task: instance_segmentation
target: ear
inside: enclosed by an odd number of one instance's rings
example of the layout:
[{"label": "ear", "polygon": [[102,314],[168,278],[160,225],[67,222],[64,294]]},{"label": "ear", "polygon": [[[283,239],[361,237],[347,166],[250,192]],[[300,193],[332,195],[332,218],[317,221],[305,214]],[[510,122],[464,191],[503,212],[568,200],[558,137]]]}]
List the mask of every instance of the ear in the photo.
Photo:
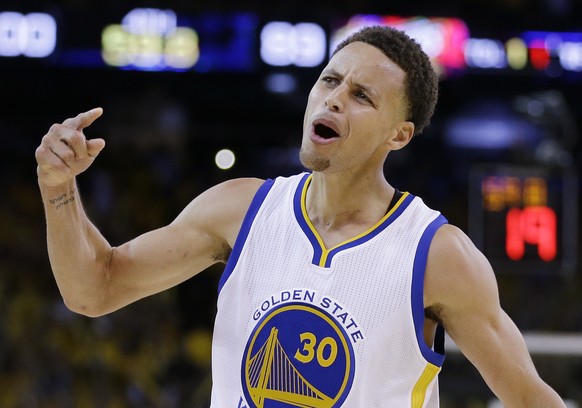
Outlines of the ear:
[{"label": "ear", "polygon": [[414,135],[415,127],[414,123],[409,121],[403,121],[396,127],[395,127],[393,135],[389,139],[388,141],[392,150],[397,150],[401,149],[407,145],[412,139]]}]

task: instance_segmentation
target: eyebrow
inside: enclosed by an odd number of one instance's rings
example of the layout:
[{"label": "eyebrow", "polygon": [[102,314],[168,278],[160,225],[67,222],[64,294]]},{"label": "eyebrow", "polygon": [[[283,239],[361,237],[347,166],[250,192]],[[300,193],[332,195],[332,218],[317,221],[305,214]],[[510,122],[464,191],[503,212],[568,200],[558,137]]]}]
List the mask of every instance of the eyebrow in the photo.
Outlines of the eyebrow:
[{"label": "eyebrow", "polygon": [[342,75],[334,69],[332,68],[326,68],[321,72],[321,76],[330,75],[336,77],[340,77],[338,78],[343,79],[343,75]]},{"label": "eyebrow", "polygon": [[[378,98],[378,93],[376,92],[371,88],[362,84],[358,83],[353,83],[353,86],[358,89],[363,91],[369,95],[370,95],[370,97],[375,99]],[[330,75],[338,78],[342,80],[344,79],[344,76],[332,68],[327,68],[322,71],[322,75]]]}]

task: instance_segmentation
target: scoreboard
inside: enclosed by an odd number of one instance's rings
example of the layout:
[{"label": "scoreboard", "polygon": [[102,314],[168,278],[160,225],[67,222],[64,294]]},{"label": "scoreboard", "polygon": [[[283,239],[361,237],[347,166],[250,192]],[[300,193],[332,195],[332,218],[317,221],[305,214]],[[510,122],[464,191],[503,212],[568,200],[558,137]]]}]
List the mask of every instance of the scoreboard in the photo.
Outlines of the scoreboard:
[{"label": "scoreboard", "polygon": [[368,25],[387,25],[401,29],[417,40],[430,57],[439,73],[445,77],[467,72],[521,72],[576,79],[582,74],[582,32],[525,31],[500,34],[495,38],[472,37],[468,24],[459,18],[360,14],[284,21],[272,19],[255,11],[241,11],[221,12],[203,11],[193,14],[177,9],[142,7],[131,8],[120,6],[110,10],[102,6],[95,10],[65,9],[49,2],[37,5],[23,3],[16,8],[0,9],[0,61],[5,62],[7,58],[42,59],[57,66],[152,71],[238,72],[249,73],[268,68],[289,67],[302,70],[321,66],[337,44],[353,31]]},{"label": "scoreboard", "polygon": [[488,258],[497,272],[529,274],[570,274],[574,272],[577,261],[577,177],[572,170],[560,168],[526,167],[507,165],[476,166],[470,174],[469,203],[469,233],[477,246]]}]

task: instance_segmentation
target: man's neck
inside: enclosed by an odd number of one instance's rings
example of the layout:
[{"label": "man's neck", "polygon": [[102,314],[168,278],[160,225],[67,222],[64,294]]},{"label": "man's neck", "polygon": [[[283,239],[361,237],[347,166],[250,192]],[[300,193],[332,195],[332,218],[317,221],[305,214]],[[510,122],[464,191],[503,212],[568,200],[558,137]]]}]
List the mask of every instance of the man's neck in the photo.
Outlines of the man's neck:
[{"label": "man's neck", "polygon": [[338,173],[330,174],[314,172],[311,182],[308,188],[306,199],[306,209],[310,220],[322,237],[329,236],[328,241],[340,242],[367,230],[379,221],[386,213],[395,190],[388,183],[381,173],[374,177],[366,176],[348,176]]}]

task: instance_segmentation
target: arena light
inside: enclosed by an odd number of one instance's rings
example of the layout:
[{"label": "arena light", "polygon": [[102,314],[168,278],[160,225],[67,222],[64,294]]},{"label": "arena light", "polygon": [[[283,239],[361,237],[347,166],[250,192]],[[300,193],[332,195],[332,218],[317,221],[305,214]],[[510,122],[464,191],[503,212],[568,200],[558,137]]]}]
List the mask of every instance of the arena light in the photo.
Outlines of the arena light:
[{"label": "arena light", "polygon": [[519,70],[524,69],[527,65],[528,59],[528,55],[527,46],[523,40],[519,38],[511,38],[506,42],[505,46],[507,54],[507,60],[508,64],[511,68],[515,70]]},{"label": "arena light", "polygon": [[530,60],[533,67],[538,70],[542,70],[546,69],[549,65],[551,56],[551,50],[546,47],[544,41],[540,39],[537,39],[530,42],[529,46],[529,50]]},{"label": "arena light", "polygon": [[423,49],[429,56],[439,71],[443,72],[462,69],[466,66],[464,52],[464,46],[469,37],[469,31],[464,21],[456,18],[440,18],[414,17],[408,18],[396,16],[364,15],[355,15],[348,20],[346,24],[336,29],[332,34],[330,44],[330,54],[340,42],[352,33],[364,27],[376,25],[390,26],[401,30],[417,40]]},{"label": "arena light", "polygon": [[295,91],[297,87],[297,79],[290,74],[286,73],[272,73],[266,77],[265,82],[265,87],[269,92],[277,94],[286,94],[291,93]]},{"label": "arena light", "polygon": [[215,158],[215,163],[218,168],[222,170],[227,170],[233,167],[235,163],[236,159],[235,155],[233,151],[229,149],[222,149],[216,153]]},{"label": "arena light", "polygon": [[31,58],[42,58],[50,56],[54,51],[56,46],[57,32],[57,23],[52,15],[44,13],[30,13],[25,15],[18,12],[10,12],[0,12],[0,56],[7,57],[12,57],[23,56]]},{"label": "arena light", "polygon": [[567,70],[571,71],[582,72],[582,42],[564,42],[558,52],[559,57],[562,67]]},{"label": "arena light", "polygon": [[544,70],[549,66],[552,59],[557,59],[561,67],[565,70],[578,72],[582,71],[582,32],[556,32],[534,31],[523,32],[522,38],[528,47],[532,66],[539,70]]},{"label": "arena light", "polygon": [[507,62],[505,48],[501,41],[490,39],[479,39],[471,38],[466,41],[464,49],[465,59],[468,66],[478,68],[494,68],[498,69],[507,67]]}]

